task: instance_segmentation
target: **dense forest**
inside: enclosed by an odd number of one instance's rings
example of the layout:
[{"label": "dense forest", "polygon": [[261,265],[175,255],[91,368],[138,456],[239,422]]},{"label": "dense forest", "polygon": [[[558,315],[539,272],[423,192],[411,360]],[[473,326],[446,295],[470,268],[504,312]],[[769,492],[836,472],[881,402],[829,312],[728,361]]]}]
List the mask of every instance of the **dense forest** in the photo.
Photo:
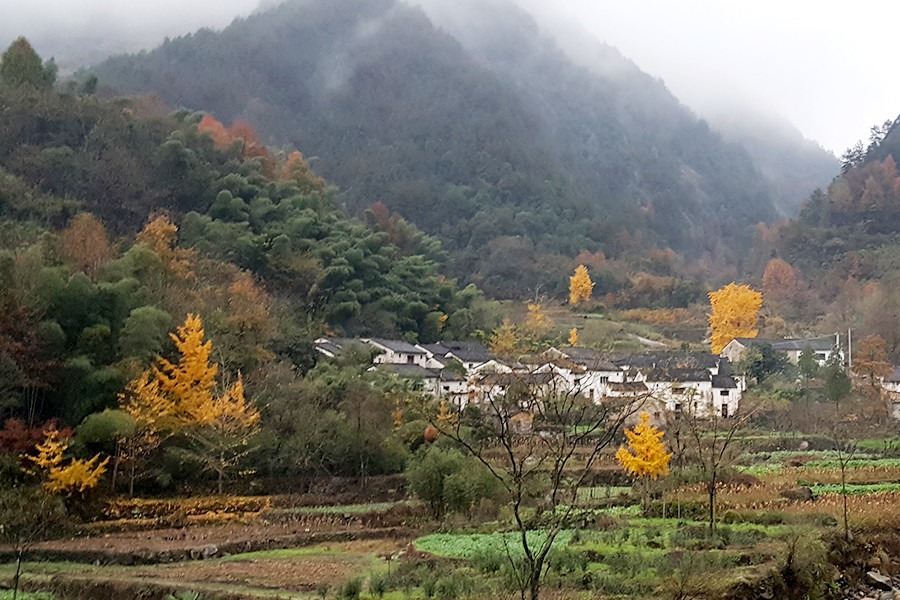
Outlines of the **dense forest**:
[{"label": "dense forest", "polygon": [[758,227],[754,251],[748,256],[748,268],[759,276],[764,289],[768,286],[767,309],[770,316],[768,333],[788,335],[804,328],[815,327],[824,332],[845,330],[850,326],[860,335],[877,333],[887,341],[887,351],[893,360],[900,359],[900,305],[897,301],[899,286],[897,257],[900,250],[900,181],[896,161],[900,148],[895,121],[888,120],[885,124],[873,126],[868,145],[859,143],[844,154],[842,171],[825,190],[815,190],[804,203],[797,219]]},{"label": "dense forest", "polygon": [[573,62],[526,14],[502,3],[491,3],[477,24],[433,23],[424,11],[392,0],[319,2],[297,0],[233,23],[222,32],[204,31],[169,41],[151,52],[111,59],[94,69],[106,91],[155,93],[171,106],[207,111],[223,122],[248,119],[266,142],[302,148],[320,174],[339,187],[339,198],[352,214],[360,214],[376,201],[441,240],[449,255],[449,273],[500,298],[534,294],[537,289],[563,292],[569,260],[582,252],[601,252],[611,260],[653,249],[735,264],[752,239],[753,225],[776,218],[770,187],[741,147],[727,143],[683,107],[663,86],[620,56],[609,58],[622,64],[605,75]]},{"label": "dense forest", "polygon": [[[52,64],[44,64],[24,39],[4,52],[0,74],[0,140],[0,421],[15,416],[31,426],[52,418],[74,426],[88,416],[119,405],[122,389],[160,356],[176,352],[170,334],[191,313],[199,316],[214,350],[212,356],[226,378],[241,376],[264,414],[266,427],[281,427],[276,450],[263,459],[286,468],[310,460],[303,449],[290,447],[293,428],[309,427],[301,439],[317,447],[316,467],[351,473],[359,470],[358,454],[339,444],[380,444],[392,423],[365,422],[375,438],[360,429],[351,435],[339,424],[373,403],[390,406],[407,385],[380,373],[366,373],[368,355],[342,366],[316,364],[311,340],[324,333],[372,334],[429,342],[445,336],[458,340],[499,325],[498,311],[474,285],[463,289],[440,273],[445,256],[439,242],[376,205],[365,220],[348,219],[334,201],[332,189],[314,173],[298,151],[272,151],[261,144],[250,125],[239,122],[227,128],[211,117],[185,112],[160,116],[154,103],[142,100],[102,100],[93,95],[93,84],[56,91]],[[366,454],[373,465],[380,460],[377,447]],[[308,411],[298,419],[283,411]],[[298,395],[310,400],[297,406]]]}]

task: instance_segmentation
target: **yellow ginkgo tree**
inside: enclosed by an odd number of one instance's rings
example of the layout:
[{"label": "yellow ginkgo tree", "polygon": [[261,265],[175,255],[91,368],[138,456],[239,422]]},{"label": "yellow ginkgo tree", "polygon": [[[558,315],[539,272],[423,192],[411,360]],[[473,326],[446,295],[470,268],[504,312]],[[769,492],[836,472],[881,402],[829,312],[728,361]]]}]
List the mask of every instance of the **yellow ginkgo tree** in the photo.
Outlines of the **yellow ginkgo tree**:
[{"label": "yellow ginkgo tree", "polygon": [[661,439],[665,434],[650,423],[650,415],[643,411],[640,416],[640,422],[631,430],[626,429],[625,434],[628,441],[627,446],[621,446],[616,454],[616,458],[625,471],[638,478],[642,485],[642,504],[645,512],[649,502],[649,481],[669,474],[668,464],[674,454],[667,452],[666,443]]},{"label": "yellow ginkgo tree", "polygon": [[25,457],[44,473],[45,477],[43,487],[51,493],[72,496],[76,494],[83,495],[89,490],[97,486],[106,470],[109,460],[109,456],[101,461],[99,454],[88,460],[74,458],[66,460],[63,455],[69,444],[67,440],[60,439],[58,430],[52,429],[45,434],[45,440],[36,446],[37,456],[28,455]]},{"label": "yellow ginkgo tree", "polygon": [[587,269],[584,265],[579,265],[575,270],[574,274],[570,278],[570,304],[575,305],[590,300],[594,286]]},{"label": "yellow ginkgo tree", "polygon": [[159,357],[157,367],[145,372],[130,383],[121,398],[122,407],[136,422],[135,453],[134,460],[141,449],[152,449],[164,439],[177,435],[189,442],[183,453],[217,475],[219,493],[223,492],[224,477],[250,449],[249,441],[258,430],[259,410],[246,402],[241,376],[221,394],[216,394],[216,380],[219,370],[217,364],[209,361],[213,343],[206,340],[200,316],[189,314],[185,322],[171,337],[181,356],[176,363]]},{"label": "yellow ginkgo tree", "polygon": [[746,285],[738,285],[733,282],[731,284],[708,294],[710,302],[711,311],[708,315],[711,333],[712,353],[719,354],[729,342],[738,337],[754,338],[758,335],[757,322],[757,316],[762,303],[762,294]]}]

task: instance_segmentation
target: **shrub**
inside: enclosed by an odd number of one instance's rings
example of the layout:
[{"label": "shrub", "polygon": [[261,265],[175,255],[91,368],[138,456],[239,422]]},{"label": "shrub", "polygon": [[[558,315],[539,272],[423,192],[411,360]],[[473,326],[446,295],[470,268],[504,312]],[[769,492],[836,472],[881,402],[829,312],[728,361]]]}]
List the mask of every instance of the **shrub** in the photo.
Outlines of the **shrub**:
[{"label": "shrub", "polygon": [[435,446],[420,449],[409,462],[406,472],[410,490],[426,503],[435,518],[439,518],[448,510],[463,513],[467,512],[482,499],[496,496],[499,489],[499,483],[476,458],[464,455],[456,449],[445,449]]},{"label": "shrub", "polygon": [[362,579],[355,577],[344,583],[340,590],[339,595],[343,600],[358,600],[362,589]]},{"label": "shrub", "polygon": [[370,594],[379,598],[382,598],[387,590],[387,580],[385,576],[381,575],[371,575],[369,581],[368,586]]}]

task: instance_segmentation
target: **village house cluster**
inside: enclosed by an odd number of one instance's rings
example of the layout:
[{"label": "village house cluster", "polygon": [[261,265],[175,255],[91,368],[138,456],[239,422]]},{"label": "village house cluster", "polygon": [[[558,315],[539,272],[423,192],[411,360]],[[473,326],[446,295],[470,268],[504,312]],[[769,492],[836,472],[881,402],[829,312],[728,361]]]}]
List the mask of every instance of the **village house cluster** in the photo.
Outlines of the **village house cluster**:
[{"label": "village house cluster", "polygon": [[482,344],[470,341],[442,341],[431,344],[413,344],[402,341],[377,338],[320,338],[315,341],[316,351],[326,357],[335,358],[354,345],[374,355],[372,368],[420,381],[424,392],[451,403],[460,409],[503,394],[516,382],[542,389],[581,394],[584,398],[598,403],[611,398],[634,398],[642,401],[646,410],[658,421],[665,420],[665,415],[690,410],[692,414],[729,418],[737,412],[746,383],[744,378],[735,374],[732,367],[745,350],[756,344],[768,343],[796,364],[803,349],[812,348],[818,363],[824,365],[836,347],[835,338],[770,340],[738,338],[727,345],[720,355],[702,352],[663,351],[629,354],[606,353],[583,347],[553,347],[537,355],[508,360],[498,357]]},{"label": "village house cluster", "polygon": [[516,382],[536,387],[581,394],[587,399],[598,403],[610,398],[635,398],[645,402],[646,409],[658,420],[665,414],[690,409],[701,414],[714,410],[726,419],[737,411],[744,386],[742,380],[733,374],[730,360],[709,353],[657,352],[630,355],[603,353],[588,348],[576,347],[551,348],[538,355],[510,360],[501,359],[480,343],[465,341],[443,341],[432,344],[411,344],[403,341],[373,338],[320,338],[315,341],[316,350],[325,357],[335,358],[354,345],[374,353],[373,368],[421,381],[423,391],[462,409],[471,404],[477,404],[490,397],[503,394]]}]

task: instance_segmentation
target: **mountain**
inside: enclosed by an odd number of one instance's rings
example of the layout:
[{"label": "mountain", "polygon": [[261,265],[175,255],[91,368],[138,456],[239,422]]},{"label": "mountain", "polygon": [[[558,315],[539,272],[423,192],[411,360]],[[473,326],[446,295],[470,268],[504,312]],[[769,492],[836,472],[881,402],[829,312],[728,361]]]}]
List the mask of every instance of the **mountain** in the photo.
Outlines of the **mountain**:
[{"label": "mountain", "polygon": [[609,49],[615,69],[599,72],[575,63],[525,12],[504,1],[481,2],[458,15],[478,15],[478,19],[446,19],[432,6],[412,7],[395,0],[295,0],[235,22],[220,33],[206,30],[168,41],[151,52],[113,58],[94,69],[110,93],[156,93],[169,105],[207,111],[223,122],[248,119],[267,143],[300,147],[324,178],[338,185],[349,211],[360,213],[377,201],[443,240],[454,273],[498,296],[524,295],[540,288],[565,286],[557,267],[582,251],[601,251],[612,258],[657,247],[694,255],[721,253],[735,262],[750,242],[753,225],[777,217],[770,186],[743,148],[727,142],[684,107],[658,82]]},{"label": "mountain", "polygon": [[816,188],[825,189],[840,171],[840,161],[831,153],[815,142],[804,137],[798,129],[784,119],[751,110],[731,107],[708,115],[711,126],[722,134],[725,139],[739,144],[747,151],[762,174],[771,184],[775,206],[785,216],[793,217],[799,213],[802,203]]},{"label": "mountain", "polygon": [[[692,107],[693,111],[707,121],[712,129],[722,135],[725,141],[740,145],[750,156],[753,162],[770,185],[776,207],[784,216],[796,216],[802,202],[814,189],[826,187],[839,171],[840,163],[836,157],[817,143],[804,137],[800,131],[783,117],[768,113],[756,106],[735,104],[721,105],[711,98],[707,104]],[[615,48],[604,43],[572,19],[549,11],[538,1],[518,0],[535,13],[541,25],[573,62],[587,68],[598,76],[623,82],[643,80],[645,87],[659,92],[657,102],[664,104],[668,92],[661,81],[650,84],[646,75],[631,61],[626,58]],[[439,5],[441,0],[419,0],[427,6]],[[435,15],[457,14],[461,13],[435,11]]]}]

